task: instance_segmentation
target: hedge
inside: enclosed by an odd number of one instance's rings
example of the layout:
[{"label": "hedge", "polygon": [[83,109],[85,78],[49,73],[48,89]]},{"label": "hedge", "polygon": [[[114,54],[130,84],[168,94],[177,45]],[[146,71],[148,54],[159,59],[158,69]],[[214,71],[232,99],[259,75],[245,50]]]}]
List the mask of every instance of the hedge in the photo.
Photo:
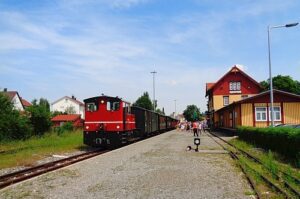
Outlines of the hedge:
[{"label": "hedge", "polygon": [[238,127],[237,133],[240,139],[244,140],[264,149],[269,150],[275,151],[284,155],[285,156],[293,158],[300,158],[300,129],[295,128],[283,127],[258,128],[252,127]]}]

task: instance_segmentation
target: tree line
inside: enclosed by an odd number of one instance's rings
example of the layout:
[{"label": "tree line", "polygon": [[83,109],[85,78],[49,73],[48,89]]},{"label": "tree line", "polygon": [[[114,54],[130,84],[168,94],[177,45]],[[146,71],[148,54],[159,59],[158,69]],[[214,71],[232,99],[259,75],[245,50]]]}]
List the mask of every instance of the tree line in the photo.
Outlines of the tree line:
[{"label": "tree line", "polygon": [[38,101],[39,100],[32,100],[32,106],[26,108],[26,111],[22,112],[15,110],[13,104],[6,95],[0,93],[0,141],[6,140],[21,139],[25,139],[35,135],[40,136],[49,130],[51,126],[51,118],[50,107],[49,103],[46,99],[42,98]]}]

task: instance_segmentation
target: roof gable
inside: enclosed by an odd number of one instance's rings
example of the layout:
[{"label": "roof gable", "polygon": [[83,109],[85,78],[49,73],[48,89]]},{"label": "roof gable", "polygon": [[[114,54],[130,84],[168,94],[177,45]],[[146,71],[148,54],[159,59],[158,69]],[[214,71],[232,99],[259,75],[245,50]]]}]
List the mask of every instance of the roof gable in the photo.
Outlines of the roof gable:
[{"label": "roof gable", "polygon": [[[19,95],[17,91],[2,91],[4,92],[0,92],[3,94],[7,96],[8,96],[9,100],[12,102],[14,101],[12,100],[16,97],[17,97],[16,100],[18,101],[15,101],[19,104],[21,105],[19,106],[21,107],[17,108],[15,104],[14,105],[15,109],[16,108],[22,111],[24,110],[24,106],[22,102],[22,99]],[[19,101],[20,103],[18,103]]]},{"label": "roof gable", "polygon": [[67,96],[65,96],[53,102],[52,105],[64,99],[68,99],[81,106],[83,106],[85,105],[81,102],[77,100]]},{"label": "roof gable", "polygon": [[12,101],[15,96],[19,94],[18,93],[17,91],[6,91],[4,92],[0,92],[3,94],[7,96],[8,96],[9,100]]},{"label": "roof gable", "polygon": [[236,66],[238,65],[235,65],[224,75],[215,83],[207,83],[206,86],[206,97],[208,94],[208,92],[212,91],[216,86],[216,85],[220,84],[223,80],[231,74],[234,73],[239,73],[244,77],[254,84],[258,87],[261,88],[261,85],[255,80],[248,75],[240,69]]}]

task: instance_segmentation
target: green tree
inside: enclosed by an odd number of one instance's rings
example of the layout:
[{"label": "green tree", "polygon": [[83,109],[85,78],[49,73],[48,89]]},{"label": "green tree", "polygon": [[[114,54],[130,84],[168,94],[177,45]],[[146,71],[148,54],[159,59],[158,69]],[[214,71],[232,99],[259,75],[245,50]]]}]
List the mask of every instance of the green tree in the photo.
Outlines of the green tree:
[{"label": "green tree", "polygon": [[20,139],[24,139],[30,137],[32,132],[32,128],[31,127],[28,119],[24,114],[20,114],[20,112],[14,109],[13,105],[7,96],[1,93],[0,94],[0,141],[3,140]]},{"label": "green tree", "polygon": [[39,106],[41,106],[45,108],[46,110],[46,111],[50,112],[50,105],[47,99],[43,98],[40,98],[39,102]]},{"label": "green tree", "polygon": [[161,110],[158,108],[157,107],[156,112],[160,114],[165,115],[164,110],[165,109]]},{"label": "green tree", "polygon": [[144,92],[142,96],[137,99],[135,103],[132,104],[135,106],[136,106],[144,108],[149,110],[153,110],[153,105],[150,99],[148,92]]},{"label": "green tree", "polygon": [[199,121],[201,118],[200,109],[195,105],[188,105],[186,109],[184,110],[183,114],[186,120],[189,121]]},{"label": "green tree", "polygon": [[48,105],[46,104],[49,104],[47,100],[42,98],[41,98],[38,104],[37,101],[38,100],[33,100],[32,103],[33,105],[29,107],[28,108],[27,110],[30,114],[30,121],[33,127],[33,129],[34,135],[38,135],[40,136],[42,135],[49,130],[51,126],[51,122],[50,117],[51,116]]},{"label": "green tree", "polygon": [[75,107],[71,105],[72,106],[68,106],[65,110],[65,113],[68,114],[75,114],[76,112]]},{"label": "green tree", "polygon": [[[293,80],[290,76],[286,76],[278,75],[274,77],[273,78],[273,88],[276,89],[292,93],[300,95],[300,82],[296,81],[298,80]],[[259,82],[262,87],[264,91],[270,90],[269,89],[269,79],[266,81]]]}]

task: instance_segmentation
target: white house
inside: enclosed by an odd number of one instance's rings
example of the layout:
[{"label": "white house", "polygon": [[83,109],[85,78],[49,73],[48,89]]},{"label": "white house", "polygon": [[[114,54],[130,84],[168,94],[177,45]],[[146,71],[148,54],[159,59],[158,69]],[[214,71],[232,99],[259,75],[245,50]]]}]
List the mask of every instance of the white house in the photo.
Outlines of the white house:
[{"label": "white house", "polygon": [[0,92],[3,94],[7,96],[8,96],[9,99],[13,104],[15,110],[24,111],[24,107],[22,103],[22,99],[19,95],[17,91],[7,91],[6,87],[3,92]]},{"label": "white house", "polygon": [[83,103],[79,101],[73,96],[71,97],[65,96],[57,100],[51,104],[51,111],[69,112],[68,111],[68,110],[72,110],[72,113],[69,114],[80,114],[82,119],[86,118],[84,116],[84,114],[85,108]]}]

